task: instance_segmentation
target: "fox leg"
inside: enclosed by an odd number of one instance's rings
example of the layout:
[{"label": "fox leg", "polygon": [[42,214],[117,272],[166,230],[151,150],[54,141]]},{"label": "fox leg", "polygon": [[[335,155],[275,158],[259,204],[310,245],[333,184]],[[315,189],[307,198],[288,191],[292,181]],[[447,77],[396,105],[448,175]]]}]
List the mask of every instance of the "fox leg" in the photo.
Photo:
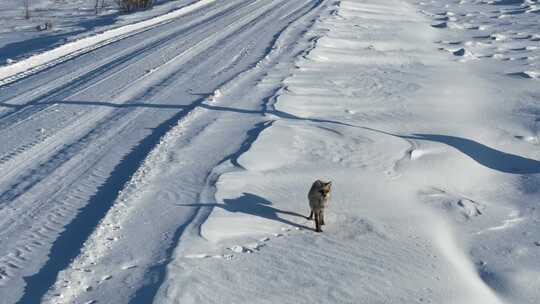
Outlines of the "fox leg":
[{"label": "fox leg", "polygon": [[313,217],[314,213],[312,208],[310,214],[307,218],[309,220],[313,220]]},{"label": "fox leg", "polygon": [[320,218],[321,224],[320,223],[321,227],[323,225],[325,225],[324,214],[324,209],[321,210]]},{"label": "fox leg", "polygon": [[320,216],[321,218],[321,212],[322,211],[318,210],[314,212],[315,218],[315,222],[316,230],[314,231],[318,232],[322,232],[320,225],[321,226]]}]

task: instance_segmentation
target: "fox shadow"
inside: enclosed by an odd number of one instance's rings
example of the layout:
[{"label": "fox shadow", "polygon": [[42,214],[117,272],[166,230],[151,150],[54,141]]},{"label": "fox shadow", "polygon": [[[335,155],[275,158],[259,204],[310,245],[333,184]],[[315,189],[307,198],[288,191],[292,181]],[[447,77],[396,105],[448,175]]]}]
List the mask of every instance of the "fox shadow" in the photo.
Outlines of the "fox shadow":
[{"label": "fox shadow", "polygon": [[307,216],[291,211],[283,210],[273,207],[270,201],[260,196],[250,193],[244,193],[240,197],[232,199],[224,199],[222,204],[215,203],[209,204],[202,203],[196,204],[178,204],[181,206],[210,207],[214,207],[221,208],[232,213],[242,213],[275,221],[288,225],[304,229],[313,230],[312,228],[306,226],[284,218],[279,215],[283,214],[307,219]]}]

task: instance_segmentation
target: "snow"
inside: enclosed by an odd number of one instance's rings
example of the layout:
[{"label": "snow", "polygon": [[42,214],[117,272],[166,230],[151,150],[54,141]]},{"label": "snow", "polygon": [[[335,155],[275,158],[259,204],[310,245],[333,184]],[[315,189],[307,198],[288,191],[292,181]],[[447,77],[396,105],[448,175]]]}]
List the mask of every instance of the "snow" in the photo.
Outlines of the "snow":
[{"label": "snow", "polygon": [[28,75],[70,59],[83,53],[89,52],[99,47],[133,35],[141,31],[147,31],[149,28],[174,19],[194,11],[201,7],[213,2],[215,0],[202,0],[166,14],[106,31],[62,45],[53,49],[30,57],[24,60],[0,68],[0,85],[4,85],[13,81],[20,77],[24,77]]},{"label": "snow", "polygon": [[[172,12],[85,37],[1,68],[4,79],[0,86],[0,169],[0,289],[5,303],[370,303],[536,303],[540,300],[538,218],[540,159],[538,132],[540,47],[537,1],[361,0],[322,1],[250,0],[202,0]],[[323,233],[315,233],[306,194],[315,179],[332,180],[333,189]]]},{"label": "snow", "polygon": [[[195,2],[191,0],[180,0],[172,1],[158,0],[154,1],[154,6],[150,9],[128,14],[124,14],[118,10],[116,0],[99,0],[97,15],[95,10],[96,0],[29,0],[30,18],[26,20],[24,1],[16,1],[2,0],[0,4],[0,65],[9,64],[22,60],[32,55],[41,53],[69,42],[93,35],[114,28],[162,15]],[[45,30],[38,30],[38,27],[43,27],[47,24],[51,26]]]}]

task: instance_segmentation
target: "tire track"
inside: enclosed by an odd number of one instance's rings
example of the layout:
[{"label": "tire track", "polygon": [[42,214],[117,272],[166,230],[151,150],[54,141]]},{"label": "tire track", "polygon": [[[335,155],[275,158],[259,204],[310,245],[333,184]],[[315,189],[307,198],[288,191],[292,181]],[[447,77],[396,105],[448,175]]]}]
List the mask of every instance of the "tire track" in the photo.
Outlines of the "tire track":
[{"label": "tire track", "polygon": [[[25,170],[29,173],[18,178],[17,182],[9,186],[7,191],[0,194],[0,205],[5,204],[0,209],[10,208],[16,210],[9,205],[17,205],[16,201],[23,195],[27,195],[30,190],[47,178],[55,171],[68,162],[75,156],[88,147],[96,143],[97,139],[107,138],[106,133],[116,129],[115,125],[119,122],[128,121],[134,121],[139,114],[135,113],[132,118],[127,119],[126,116],[132,112],[136,111],[137,107],[121,107],[121,108],[113,110],[111,114],[104,117],[96,123],[90,121],[87,126],[79,121],[82,129],[89,129],[91,130],[72,143],[59,150],[39,164],[38,164],[35,169]],[[158,94],[166,88],[166,84],[177,81],[186,71],[181,71],[176,73],[172,73],[163,80],[155,85],[155,89],[149,93],[144,91],[138,96],[131,99],[127,104],[135,104],[138,100],[145,99],[150,99]],[[200,100],[192,104],[177,107],[181,113],[187,113],[200,104]],[[214,36],[219,36],[219,33],[209,37],[204,40],[208,43],[212,42],[218,44],[231,35],[226,36],[222,39],[215,39]],[[187,56],[186,62],[196,54],[186,52],[181,54]],[[200,49],[204,49],[206,45],[194,45]],[[236,20],[236,23],[241,23],[247,18]],[[262,12],[266,10],[265,6],[257,12]],[[101,140],[104,144],[112,139]],[[44,188],[37,191],[43,194]],[[94,125],[99,126],[96,128],[89,128]],[[250,7],[245,7],[246,10],[250,10]],[[242,26],[241,29],[247,28],[247,26]],[[22,208],[16,207],[18,211]]]},{"label": "tire track", "polygon": [[[102,66],[103,70],[99,69],[88,73],[93,77],[99,77],[103,75],[103,71],[107,71],[114,68],[115,65],[126,64],[119,70],[114,71],[110,75],[106,75],[105,78],[98,78],[91,86],[101,83],[114,76],[120,74],[131,66],[126,63],[142,60],[136,56],[143,54],[144,58],[153,56],[153,51],[146,54],[143,52],[150,50],[158,51],[160,47],[181,34],[189,33],[195,35],[199,35],[207,29],[196,29],[207,22],[211,25],[217,20],[228,14],[233,14],[236,16],[249,9],[256,3],[256,0],[248,1],[248,5],[238,3],[215,15],[210,19],[204,19],[187,29],[175,32],[136,52],[127,54],[118,61],[114,61],[112,65],[106,65]],[[47,110],[57,105],[59,100],[75,96],[79,94],[90,87],[83,84],[90,82],[86,76],[81,79],[77,79],[74,83],[59,89],[58,93],[49,92],[50,95],[44,100],[35,100],[40,104],[29,107],[28,115],[14,117],[15,121],[21,119],[21,121],[12,122],[0,121],[0,130],[3,136],[9,137],[9,132],[17,133],[20,128],[22,123],[31,119],[35,119],[36,115],[45,115],[45,117],[52,115]],[[8,150],[0,159],[0,166],[16,158],[31,148],[35,148],[46,140],[53,136],[59,137],[62,133],[57,134],[52,134],[48,133],[44,136],[34,139],[29,143]],[[96,115],[90,109],[84,111],[78,115],[74,115],[67,120],[63,122],[65,129],[75,121],[79,126],[81,117],[91,114]],[[151,68],[156,69],[167,64],[175,59],[174,58],[162,63],[162,59],[155,65]],[[114,94],[130,89],[127,85],[115,90]],[[184,44],[191,38],[187,37],[178,42]],[[1,168],[6,172],[11,171],[9,166]],[[0,193],[0,204],[5,201]],[[149,75],[143,74],[140,79],[144,78]],[[135,103],[133,101],[125,103],[128,105]],[[143,95],[133,100],[142,99]],[[239,10],[240,5],[244,7],[243,10]],[[9,176],[4,175],[2,179],[6,179]],[[133,87],[133,82],[129,84]],[[82,87],[77,86],[82,83]],[[217,25],[211,28],[216,28]]]},{"label": "tire track", "polygon": [[[158,265],[152,266],[148,273],[144,275],[144,277],[153,278],[149,282],[139,289],[136,293],[134,297],[130,298],[130,303],[151,303],[159,287],[164,280],[165,268],[170,260],[172,259],[171,255],[175,248],[179,237],[182,233],[184,225],[180,225],[182,226],[174,231],[166,232],[171,235],[173,239],[173,243],[165,248],[167,252],[168,258],[160,259]],[[108,214],[106,218],[100,224],[101,227],[96,228],[96,231],[102,231],[102,233],[97,232],[97,235],[104,235],[111,238],[111,235],[106,231],[110,230],[107,228],[111,223],[115,223],[123,227],[122,221],[118,220],[110,221],[110,216],[114,217],[117,216]],[[295,20],[306,14],[320,5],[322,1],[309,3],[309,1],[304,1],[304,11],[298,11],[296,15],[290,16]],[[64,270],[62,276],[58,278],[59,282],[66,282],[66,274],[69,275],[69,270],[76,272],[81,262],[74,262],[69,268]],[[123,195],[121,196],[120,203],[116,202],[110,213],[117,214],[121,208],[122,202],[126,200],[125,193],[130,192],[129,188],[122,190]],[[81,258],[83,260],[87,257],[95,256],[95,253],[89,252],[87,250],[88,243],[83,248],[79,249],[80,253],[77,259]],[[68,302],[72,302],[76,300],[71,298],[74,292],[76,293],[77,287],[73,286],[69,287],[68,296],[64,300]],[[49,292],[49,295],[53,295],[63,294],[61,289],[64,284],[60,283],[56,288]],[[260,67],[258,64],[267,58],[269,48],[267,48],[264,55],[258,58],[258,63],[252,66]],[[203,110],[205,111],[191,111],[187,114],[203,113],[217,115],[216,112],[209,111]],[[256,132],[254,131],[249,131],[246,143],[254,139]],[[141,171],[143,176],[149,174],[145,167],[139,167],[137,172]],[[283,32],[280,32],[274,36],[271,44],[275,46],[278,36],[281,36]],[[236,159],[239,155],[240,152],[236,151],[228,156],[232,159]],[[102,244],[104,240],[98,240],[92,239],[89,243],[98,244]],[[140,181],[138,176],[136,173],[134,184],[144,183],[144,181]],[[279,52],[289,52],[289,47],[294,44],[290,44]],[[255,72],[256,75],[260,75],[263,71],[256,67]],[[193,131],[194,126],[186,125],[182,124],[182,127],[186,127]],[[100,285],[101,290],[111,281],[103,282],[104,285]],[[77,299],[77,302],[93,301],[94,300],[89,300]],[[45,300],[45,302],[52,301],[56,301],[55,298],[50,298]],[[245,144],[242,144],[240,150],[248,148]],[[198,106],[192,110],[202,110],[202,108]],[[274,15],[278,14],[281,11],[276,9]],[[198,136],[199,132],[195,131],[193,136]],[[93,233],[92,238],[96,238],[96,233]],[[86,265],[89,262],[82,262],[82,265]],[[203,118],[199,117],[195,119],[199,121]],[[170,136],[170,128],[167,132],[168,136]],[[267,125],[263,123],[264,124],[256,126],[260,127]],[[188,142],[192,141],[189,139],[184,139]],[[277,60],[274,64],[276,64],[281,61]],[[243,78],[243,73],[238,77]],[[104,277],[110,278],[111,274]],[[72,282],[72,278],[67,280],[67,281]],[[268,19],[272,17],[272,15],[268,15]],[[184,132],[172,132],[176,134]],[[110,280],[116,280],[116,275],[114,275],[115,278]],[[183,121],[185,116],[179,120]],[[134,187],[131,184],[127,187]],[[193,119],[193,115],[188,116]],[[159,145],[160,148],[155,148],[159,150],[162,145]],[[293,21],[286,25],[289,26]],[[135,268],[139,269],[140,265]],[[209,121],[213,121],[213,119],[209,119]],[[162,156],[160,158],[166,157],[167,156]],[[257,25],[260,27],[263,25]],[[127,200],[131,200],[128,197]],[[92,265],[94,262],[90,262]],[[90,281],[89,284],[93,284]],[[112,269],[108,271],[113,271]]]},{"label": "tire track", "polygon": [[[96,67],[90,67],[86,73],[75,77],[70,76],[65,78],[73,78],[68,83],[44,92],[28,101],[22,104],[10,103],[10,105],[15,105],[18,107],[8,113],[0,114],[0,131],[15,127],[20,122],[28,119],[34,114],[44,110],[49,107],[54,106],[54,101],[61,100],[72,97],[105,81],[116,75],[125,71],[135,59],[139,61],[145,58],[155,56],[156,52],[160,51],[159,47],[166,45],[173,39],[178,36],[188,34],[195,34],[203,31],[202,25],[207,24],[211,24],[230,13],[238,13],[240,6],[247,6],[243,3],[238,3],[209,17],[203,16],[202,20],[197,20],[185,28],[173,31],[173,32],[150,43],[143,41],[126,51],[122,51],[120,56],[114,56]],[[257,0],[251,0],[248,6],[253,5]],[[179,41],[185,44],[187,41]],[[3,102],[8,103],[10,99]]]},{"label": "tire track", "polygon": [[[47,240],[53,241],[61,229],[66,229],[53,244],[51,258],[42,271],[38,272],[35,277],[45,276],[48,280],[29,281],[40,286],[54,278],[50,276],[50,267],[59,270],[63,268],[58,266],[68,263],[70,259],[63,259],[67,255],[77,256],[79,246],[68,252],[56,255],[57,250],[66,251],[66,244],[73,246],[73,234],[82,243],[113,203],[117,193],[129,179],[147,153],[159,142],[159,138],[169,129],[172,121],[177,121],[201,105],[204,100],[199,98],[192,103],[178,107],[179,111],[171,118],[162,123],[147,137],[125,156],[117,155],[120,159],[110,175],[106,170],[102,172],[92,166],[103,161],[102,156],[108,152],[111,146],[104,144],[115,140],[111,138],[124,136],[123,132],[128,132],[131,124],[135,124],[138,116],[145,112],[143,107],[123,107],[112,110],[109,115],[96,122],[90,119],[89,125],[99,125],[69,145],[56,152],[52,157],[46,158],[23,179],[24,183],[15,187],[19,190],[2,194],[2,200],[7,203],[0,212],[10,211],[9,218],[17,218],[22,227],[10,222],[9,226],[12,231],[22,228],[17,246],[6,245],[0,265],[3,283],[10,278],[16,278],[17,274],[31,274],[32,270],[24,264],[35,262],[41,247],[48,246]],[[237,14],[248,14],[243,18],[228,18],[234,22],[222,31],[208,37],[173,59],[163,68],[175,71],[160,81],[149,94],[145,89],[142,94],[128,100],[127,104],[163,94],[167,89],[166,84],[187,80],[178,67],[198,57],[205,57],[205,53],[219,48],[211,46],[223,45],[224,41],[245,31],[256,31],[252,27],[257,23],[252,20],[267,19],[276,12],[281,3],[276,3],[259,6],[254,12],[248,5]],[[32,294],[21,299],[21,303],[34,302],[36,294],[47,291],[31,285],[27,290],[32,290]],[[66,177],[58,183],[64,188],[49,188],[46,180],[55,179],[65,173]],[[90,201],[85,201],[86,192],[103,183]],[[79,225],[85,226],[88,234],[77,233]],[[89,175],[88,185],[78,180],[82,177]],[[35,219],[52,213],[45,221]],[[43,201],[35,200],[38,193],[40,197],[49,197]],[[74,197],[73,201],[79,202],[72,205],[68,195]],[[78,214],[70,224],[65,225],[76,213]],[[91,150],[89,146],[98,146],[98,150]],[[68,243],[63,243],[62,239],[70,239]],[[79,129],[87,129],[89,126],[80,126]],[[79,172],[79,175],[68,173],[72,171]],[[93,159],[83,159],[91,155]],[[28,224],[32,229],[24,229]],[[118,122],[124,122],[123,128]],[[21,203],[30,207],[22,207]],[[77,227],[76,231],[69,227]]]}]

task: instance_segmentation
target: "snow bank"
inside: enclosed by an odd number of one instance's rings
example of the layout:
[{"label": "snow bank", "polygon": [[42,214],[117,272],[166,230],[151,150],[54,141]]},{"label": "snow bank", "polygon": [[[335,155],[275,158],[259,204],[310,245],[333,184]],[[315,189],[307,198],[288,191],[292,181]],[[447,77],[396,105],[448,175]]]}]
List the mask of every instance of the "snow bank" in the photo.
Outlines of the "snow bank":
[{"label": "snow bank", "polygon": [[[437,32],[417,13],[415,8],[401,1],[368,2],[342,1],[336,13],[317,24],[318,36],[316,46],[297,60],[297,68],[284,80],[283,87],[274,97],[272,119],[277,119],[237,161],[245,169],[221,175],[217,184],[216,207],[201,228],[201,235],[215,247],[230,248],[258,240],[266,245],[255,255],[243,255],[239,252],[230,252],[234,257],[227,263],[212,261],[186,261],[186,267],[201,267],[191,277],[199,277],[212,270],[217,279],[210,282],[204,280],[190,284],[189,290],[179,295],[181,300],[196,298],[202,290],[220,290],[203,296],[233,301],[247,301],[249,292],[261,293],[260,299],[278,299],[270,294],[294,286],[295,294],[279,293],[279,299],[286,302],[350,302],[361,301],[370,303],[409,302],[454,303],[500,303],[499,298],[482,279],[469,255],[466,242],[458,239],[458,230],[450,213],[435,206],[441,202],[424,191],[432,187],[468,188],[469,184],[459,182],[473,167],[478,178],[490,177],[493,173],[447,146],[432,144],[414,138],[413,132],[470,132],[476,127],[477,109],[484,107],[483,99],[473,106],[444,105],[459,96],[468,99],[483,96],[478,88],[482,82],[436,51],[431,43],[437,40]],[[333,180],[334,189],[322,234],[313,233],[313,223],[305,218],[309,213],[306,195],[314,179]],[[450,207],[472,218],[474,214],[466,212],[476,204],[456,194],[457,204]],[[456,117],[470,125],[460,126],[431,119],[444,115]],[[226,292],[229,283],[246,292]],[[458,93],[446,86],[462,86]],[[436,201],[427,204],[427,196]]]},{"label": "snow bank", "polygon": [[5,66],[0,67],[0,86],[4,85],[11,82],[67,60],[74,57],[118,40],[128,37],[137,33],[192,12],[215,1],[216,0],[202,0],[166,14],[143,21],[127,25],[113,29],[85,38],[70,42],[53,49],[40,54],[35,55],[21,61]]}]

